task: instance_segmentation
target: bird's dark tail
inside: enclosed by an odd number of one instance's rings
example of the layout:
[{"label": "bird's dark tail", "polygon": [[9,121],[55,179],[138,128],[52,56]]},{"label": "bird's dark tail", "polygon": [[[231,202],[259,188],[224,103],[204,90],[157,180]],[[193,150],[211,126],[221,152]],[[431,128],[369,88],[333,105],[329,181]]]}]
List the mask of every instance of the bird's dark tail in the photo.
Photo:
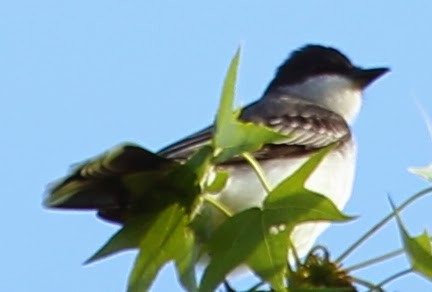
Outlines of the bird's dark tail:
[{"label": "bird's dark tail", "polygon": [[76,168],[71,175],[49,187],[44,203],[46,207],[53,208],[68,209],[97,210],[100,217],[107,220],[121,223],[131,200],[132,192],[125,182],[125,178],[141,173],[158,171],[172,164],[173,162],[135,145],[125,144],[117,147],[96,158],[83,163]]}]

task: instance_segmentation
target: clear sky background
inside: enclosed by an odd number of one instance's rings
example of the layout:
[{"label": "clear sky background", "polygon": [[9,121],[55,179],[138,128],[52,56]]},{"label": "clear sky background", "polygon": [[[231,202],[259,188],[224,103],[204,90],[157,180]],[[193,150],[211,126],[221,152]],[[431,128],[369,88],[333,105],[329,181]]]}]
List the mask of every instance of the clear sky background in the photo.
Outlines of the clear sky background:
[{"label": "clear sky background", "polygon": [[[155,150],[209,124],[216,111],[222,81],[229,61],[240,43],[244,47],[240,71],[237,104],[245,104],[259,98],[277,67],[292,50],[307,43],[317,43],[338,47],[357,64],[364,66],[390,66],[393,71],[366,90],[364,106],[354,128],[359,145],[359,157],[356,185],[346,213],[361,216],[353,223],[335,225],[320,237],[320,242],[328,245],[335,256],[390,211],[387,193],[398,203],[429,184],[407,172],[407,167],[425,165],[432,161],[432,141],[416,104],[416,99],[432,116],[432,36],[432,1],[355,1],[264,1],[198,1],[96,0],[60,1],[56,0],[18,0],[0,2],[0,155],[1,237],[0,244],[1,272],[0,291],[90,291],[124,291],[135,253],[126,253],[89,266],[82,266],[82,262],[104,243],[118,227],[97,220],[92,212],[64,212],[44,210],[41,205],[47,183],[67,174],[70,165],[96,155],[121,142],[130,141]],[[347,265],[396,249],[401,245],[396,226],[393,222],[346,260]],[[426,228],[432,231],[432,200],[429,196],[401,214],[411,234],[418,234]],[[406,267],[406,258],[400,258],[373,268],[360,271],[355,275],[377,281]],[[387,286],[390,291],[426,291],[431,289],[431,283],[416,275],[410,275]],[[153,287],[153,291],[180,291],[171,266],[164,269]]]}]

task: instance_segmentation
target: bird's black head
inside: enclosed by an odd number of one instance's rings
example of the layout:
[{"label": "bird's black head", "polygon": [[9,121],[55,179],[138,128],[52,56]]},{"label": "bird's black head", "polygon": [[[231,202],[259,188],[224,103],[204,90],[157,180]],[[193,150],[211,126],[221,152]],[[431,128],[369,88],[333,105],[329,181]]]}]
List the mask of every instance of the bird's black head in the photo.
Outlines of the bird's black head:
[{"label": "bird's black head", "polygon": [[319,45],[306,45],[292,53],[288,59],[278,68],[276,75],[267,88],[265,93],[282,86],[287,86],[300,83],[311,77],[322,75],[341,75],[350,78],[362,89],[383,74],[388,71],[388,68],[364,69],[353,65],[346,56],[336,49]]}]

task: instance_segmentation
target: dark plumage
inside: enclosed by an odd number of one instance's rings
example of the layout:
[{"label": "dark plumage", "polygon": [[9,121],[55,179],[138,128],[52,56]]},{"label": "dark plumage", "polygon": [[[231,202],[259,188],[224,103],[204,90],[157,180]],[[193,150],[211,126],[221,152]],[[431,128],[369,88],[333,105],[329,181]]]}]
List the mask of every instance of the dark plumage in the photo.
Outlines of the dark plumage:
[{"label": "dark plumage", "polygon": [[342,54],[336,49],[319,45],[307,45],[293,52],[289,57],[278,69],[275,77],[265,91],[268,92],[275,88],[282,86],[294,84],[300,82],[313,75],[342,73],[346,73],[353,69],[354,67],[348,58]]}]

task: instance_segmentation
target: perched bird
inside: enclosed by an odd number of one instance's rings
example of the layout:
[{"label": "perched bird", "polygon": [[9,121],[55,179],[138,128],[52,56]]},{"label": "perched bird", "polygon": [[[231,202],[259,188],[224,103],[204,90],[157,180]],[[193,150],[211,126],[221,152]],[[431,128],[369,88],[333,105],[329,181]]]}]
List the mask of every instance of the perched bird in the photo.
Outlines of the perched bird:
[{"label": "perched bird", "polygon": [[[346,56],[334,48],[317,45],[306,45],[292,53],[286,61],[279,67],[275,76],[266,89],[261,99],[243,108],[240,115],[240,120],[261,124],[287,135],[287,139],[281,142],[264,145],[262,149],[252,153],[260,163],[270,184],[275,186],[294,172],[315,152],[338,141],[338,146],[328,153],[306,182],[306,189],[328,196],[340,210],[344,207],[351,194],[354,177],[356,160],[356,149],[350,126],[359,112],[362,104],[362,91],[375,80],[387,72],[389,68],[378,68],[366,69],[353,65]],[[46,206],[55,208],[78,209],[95,209],[102,218],[112,221],[122,223],[128,206],[130,197],[121,177],[126,175],[146,171],[161,169],[176,161],[183,162],[193,154],[197,149],[210,141],[214,132],[214,127],[210,126],[159,151],[157,156],[137,146],[128,145],[115,149],[96,159],[83,164],[71,175],[51,189],[45,201]],[[224,189],[214,197],[234,212],[261,205],[266,195],[264,188],[249,164],[238,157],[217,166],[229,172],[230,176]],[[328,224],[314,222],[300,224],[293,230],[292,239],[300,256],[305,255]],[[216,220],[215,216],[210,215],[205,220]]]}]

